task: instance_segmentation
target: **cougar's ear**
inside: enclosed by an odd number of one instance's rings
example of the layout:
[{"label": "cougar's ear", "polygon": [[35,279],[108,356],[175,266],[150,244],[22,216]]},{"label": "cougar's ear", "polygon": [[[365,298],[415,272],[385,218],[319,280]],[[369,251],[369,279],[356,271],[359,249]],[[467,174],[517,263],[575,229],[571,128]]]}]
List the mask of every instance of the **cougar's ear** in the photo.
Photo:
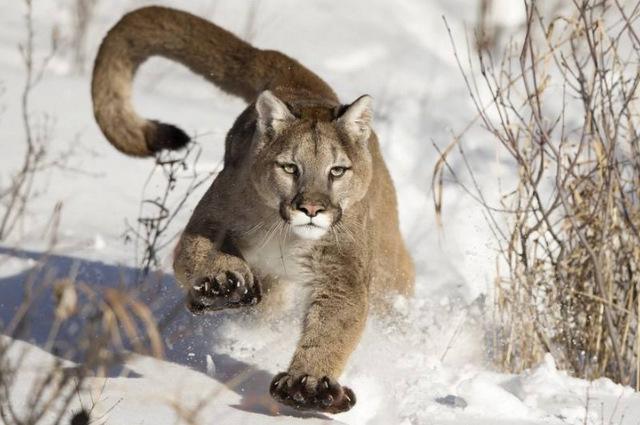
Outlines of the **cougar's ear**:
[{"label": "cougar's ear", "polygon": [[288,123],[292,122],[295,118],[286,105],[271,92],[268,90],[264,90],[258,97],[255,103],[257,114],[257,122],[258,128],[262,133],[273,134],[282,130]]},{"label": "cougar's ear", "polygon": [[348,134],[355,139],[367,141],[371,132],[371,128],[373,117],[372,103],[373,99],[368,95],[363,95],[347,106],[337,120],[338,124],[341,125]]}]

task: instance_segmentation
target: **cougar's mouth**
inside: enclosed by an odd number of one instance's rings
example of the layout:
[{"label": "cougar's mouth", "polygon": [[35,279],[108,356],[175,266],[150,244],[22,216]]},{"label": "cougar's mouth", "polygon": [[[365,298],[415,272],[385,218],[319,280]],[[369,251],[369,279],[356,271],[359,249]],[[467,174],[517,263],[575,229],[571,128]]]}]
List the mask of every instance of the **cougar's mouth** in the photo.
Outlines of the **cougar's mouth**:
[{"label": "cougar's mouth", "polygon": [[292,225],[291,232],[304,239],[317,240],[324,236],[328,229],[313,223],[304,224]]},{"label": "cougar's mouth", "polygon": [[318,229],[327,230],[327,228],[311,222],[310,223],[304,224],[293,225],[293,227],[298,227],[311,229],[315,228]]},{"label": "cougar's mouth", "polygon": [[310,216],[302,211],[293,209],[283,203],[280,207],[280,216],[286,223],[290,225],[290,232],[303,239],[318,240],[328,232],[334,223],[335,215],[334,211],[326,212],[321,212],[313,216]]},{"label": "cougar's mouth", "polygon": [[319,239],[328,231],[331,226],[331,219],[326,215],[320,215],[313,217],[309,217],[302,214],[292,214],[289,223],[291,226],[291,231],[298,236],[304,239],[310,239],[315,240]]}]

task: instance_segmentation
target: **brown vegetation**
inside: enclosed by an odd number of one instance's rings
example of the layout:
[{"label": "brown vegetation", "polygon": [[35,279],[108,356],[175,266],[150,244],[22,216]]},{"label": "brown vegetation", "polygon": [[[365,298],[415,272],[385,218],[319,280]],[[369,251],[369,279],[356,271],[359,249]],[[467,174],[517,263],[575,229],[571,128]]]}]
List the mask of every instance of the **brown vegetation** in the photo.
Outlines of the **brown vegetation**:
[{"label": "brown vegetation", "polygon": [[[568,11],[550,18],[541,12],[536,1],[526,0],[527,24],[523,34],[506,47],[502,60],[496,60],[486,48],[478,53],[479,73],[477,79],[462,71],[470,94],[478,110],[478,119],[517,167],[518,185],[501,198],[499,207],[490,206],[476,182],[469,190],[480,202],[499,247],[492,346],[495,362],[505,370],[518,371],[535,365],[547,351],[552,353],[559,365],[584,378],[610,377],[619,382],[640,388],[640,199],[640,72],[640,37],[636,31],[640,6],[614,1],[574,0]],[[460,141],[457,137],[443,154],[435,170],[436,210],[441,212],[442,174],[448,165],[447,156]]]}]

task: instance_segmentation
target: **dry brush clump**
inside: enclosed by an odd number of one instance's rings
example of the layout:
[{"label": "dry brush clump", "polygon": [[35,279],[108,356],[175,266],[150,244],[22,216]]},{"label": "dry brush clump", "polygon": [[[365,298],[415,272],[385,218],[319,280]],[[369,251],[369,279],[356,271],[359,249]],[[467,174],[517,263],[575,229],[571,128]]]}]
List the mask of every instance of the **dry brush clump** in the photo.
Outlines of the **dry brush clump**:
[{"label": "dry brush clump", "polygon": [[57,52],[57,39],[54,33],[51,39],[51,50],[40,63],[36,62],[34,47],[33,5],[31,0],[25,0],[26,9],[25,18],[26,39],[19,47],[25,70],[25,81],[20,99],[21,115],[25,136],[25,149],[21,164],[17,170],[10,175],[8,184],[3,184],[0,188],[0,240],[5,240],[18,226],[23,219],[34,192],[34,180],[39,171],[49,166],[49,144],[51,137],[51,124],[48,115],[38,122],[34,119],[31,103],[34,89],[41,81],[48,64]]},{"label": "dry brush clump", "polygon": [[[146,184],[136,226],[128,226],[127,235],[136,241],[136,249],[142,258],[135,259],[140,268],[139,276],[122,275],[118,282],[86,282],[79,279],[79,265],[73,265],[67,277],[59,278],[55,255],[62,204],[56,203],[46,231],[50,236],[47,250],[23,281],[10,282],[24,297],[7,324],[0,319],[0,423],[8,425],[29,425],[55,423],[72,424],[105,423],[105,415],[120,402],[111,400],[105,408],[101,395],[114,369],[126,371],[122,366],[134,353],[162,358],[165,346],[162,334],[184,308],[181,301],[163,314],[158,322],[152,311],[152,306],[165,305],[158,290],[164,275],[149,272],[159,265],[159,253],[170,246],[179,235],[171,225],[186,205],[189,197],[211,179],[215,171],[199,172],[198,166],[201,150],[195,141],[180,152],[159,153],[147,184],[158,174],[162,174],[163,183],[159,193],[148,195]],[[49,116],[39,119],[31,107],[35,89],[42,80],[50,61],[58,52],[57,33],[52,34],[52,50],[41,60],[37,60],[34,42],[35,31],[32,0],[25,0],[25,42],[19,46],[25,69],[25,84],[21,94],[22,123],[25,131],[25,150],[18,169],[9,175],[9,181],[0,185],[0,241],[6,241],[18,231],[25,220],[30,204],[37,195],[37,181],[43,171],[55,167],[64,168],[65,161],[51,155],[51,125]],[[72,44],[80,52],[96,0],[79,0],[74,3],[78,10],[78,44]],[[53,354],[48,362],[35,366],[28,360],[30,351],[36,349],[20,340],[36,340],[44,351]],[[194,423],[197,412],[173,402],[179,417],[185,416],[188,423]],[[54,311],[44,321],[41,316],[54,303]],[[32,333],[39,334],[45,331],[45,342]],[[4,85],[0,81],[0,97],[4,96]],[[96,382],[102,383],[94,397]],[[69,151],[61,154],[60,158],[68,157]],[[94,410],[103,412],[100,417]],[[4,109],[0,104],[0,115]]]},{"label": "dry brush clump", "polygon": [[[204,172],[199,170],[199,163],[202,151],[195,135],[185,149],[176,152],[164,151],[157,154],[155,158],[155,162],[143,187],[143,193],[135,226],[127,221],[124,234],[125,242],[133,241],[134,245],[136,263],[140,270],[139,281],[144,281],[147,277],[151,270],[160,266],[160,253],[174,244],[181,233],[173,228],[177,216],[182,212],[194,193],[211,180],[216,173],[215,169]],[[151,182],[159,176],[162,178],[159,191],[149,187]]]},{"label": "dry brush clump", "polygon": [[[0,178],[0,241],[5,242],[10,241],[14,243],[30,229],[26,219],[30,215],[31,204],[43,193],[42,173],[56,169],[65,170],[68,162],[75,151],[75,144],[64,150],[53,153],[54,143],[53,134],[56,118],[51,114],[34,110],[34,96],[39,84],[43,81],[50,62],[58,55],[60,41],[56,30],[52,31],[49,50],[40,58],[35,46],[36,29],[33,19],[33,0],[24,0],[25,9],[24,20],[25,40],[18,46],[24,68],[24,84],[20,93],[19,106],[21,114],[21,122],[24,132],[24,149],[15,169],[11,168],[2,171]],[[4,85],[0,83],[0,97],[5,93]],[[4,112],[5,106],[0,104],[0,115]],[[56,203],[53,214],[58,207]]]},{"label": "dry brush clump", "polygon": [[[94,284],[83,282],[77,279],[78,267],[72,267],[67,277],[55,278],[55,271],[46,265],[48,255],[44,255],[40,266],[34,267],[24,283],[23,299],[9,323],[0,323],[0,422],[7,425],[30,425],[56,423],[97,423],[120,402],[109,400],[110,406],[100,406],[101,416],[93,413],[97,404],[102,403],[101,394],[107,382],[105,377],[110,369],[121,366],[132,353],[162,357],[164,349],[159,327],[146,303],[142,302],[139,289],[128,289],[125,282],[116,287],[97,289]],[[18,341],[32,339],[31,329],[38,333],[44,330],[48,333],[42,349],[58,355],[45,362],[28,363],[29,354],[34,348]],[[52,315],[45,324],[40,320],[34,323],[33,314],[50,302],[55,303]],[[96,378],[102,383],[95,398]],[[88,392],[91,403],[83,402],[83,398]]]},{"label": "dry brush clump", "polygon": [[[470,94],[478,110],[478,118],[517,169],[517,186],[501,197],[499,206],[490,205],[476,184],[469,190],[476,193],[499,248],[492,350],[498,365],[513,372],[535,365],[547,351],[553,354],[559,365],[586,379],[605,376],[640,389],[640,130],[640,41],[639,34],[640,3],[617,0],[574,0],[569,8],[554,17],[543,14],[535,0],[525,2],[527,21],[523,34],[512,41],[498,61],[486,50],[479,51],[477,79],[463,71]],[[456,138],[435,169],[436,209],[440,212],[442,172],[450,165],[445,157],[460,140]]]}]

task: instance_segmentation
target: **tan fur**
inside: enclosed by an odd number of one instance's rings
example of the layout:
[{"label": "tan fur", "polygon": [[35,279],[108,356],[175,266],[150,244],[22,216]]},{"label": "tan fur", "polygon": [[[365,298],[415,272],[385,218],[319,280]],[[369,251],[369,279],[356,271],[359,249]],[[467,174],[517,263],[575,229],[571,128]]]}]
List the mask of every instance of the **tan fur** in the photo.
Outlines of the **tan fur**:
[{"label": "tan fur", "polygon": [[280,52],[258,50],[209,22],[183,12],[153,6],[129,13],[109,31],[96,58],[92,88],[96,120],[110,142],[123,153],[145,156],[163,148],[178,148],[189,140],[178,128],[139,118],[131,104],[131,83],[137,67],[150,55],[161,55],[180,62],[225,90],[250,102],[227,135],[224,167],[196,208],[176,249],[174,267],[177,280],[186,288],[193,312],[235,307],[247,308],[251,304],[268,301],[272,289],[286,280],[311,288],[310,299],[302,334],[288,371],[275,377],[270,391],[277,400],[301,408],[338,412],[347,410],[356,402],[352,391],[336,383],[364,328],[369,305],[383,306],[393,294],[409,295],[413,292],[414,267],[400,236],[394,187],[383,160],[376,135],[371,128],[371,100],[365,96],[346,106],[339,103],[335,94],[319,77]]}]

